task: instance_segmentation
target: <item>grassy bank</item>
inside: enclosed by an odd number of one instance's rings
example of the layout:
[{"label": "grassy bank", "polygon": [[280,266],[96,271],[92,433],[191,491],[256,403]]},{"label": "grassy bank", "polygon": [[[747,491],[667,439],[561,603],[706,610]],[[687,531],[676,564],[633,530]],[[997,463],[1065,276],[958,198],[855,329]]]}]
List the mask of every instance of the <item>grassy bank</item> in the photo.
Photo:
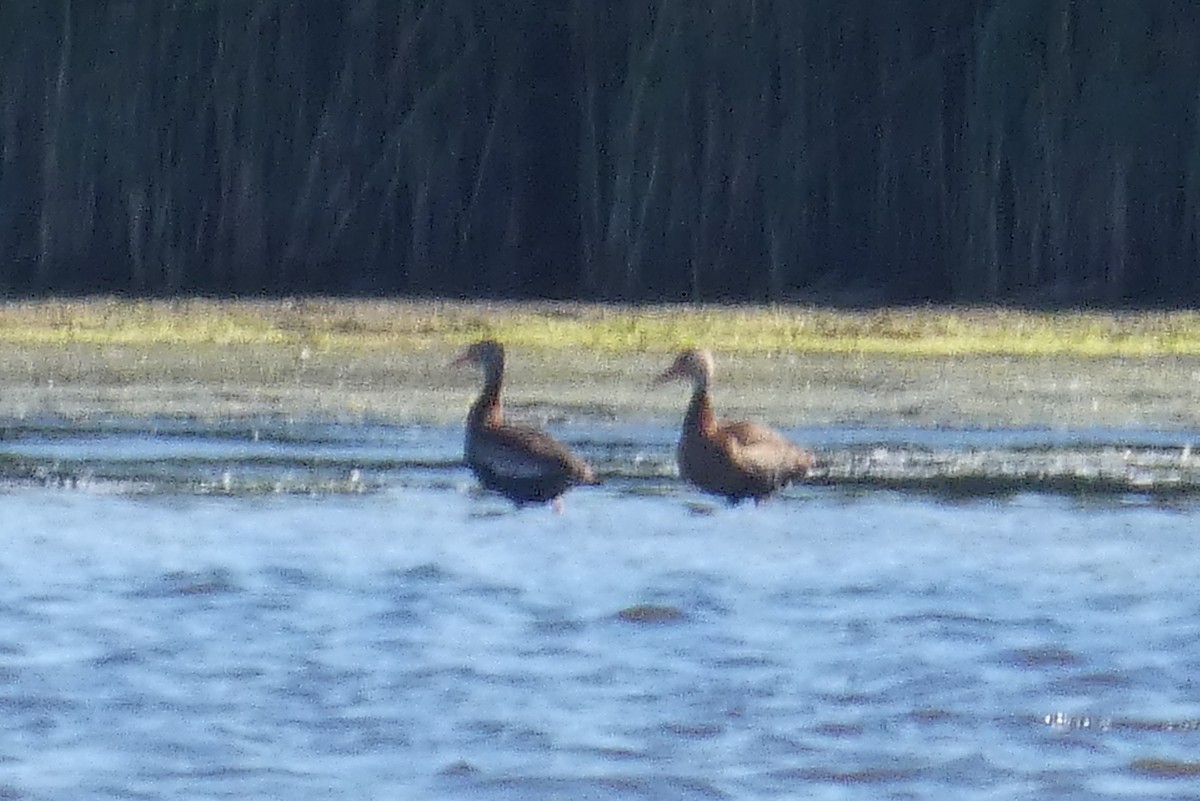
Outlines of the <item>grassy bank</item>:
[{"label": "grassy bank", "polygon": [[1133,314],[1046,314],[985,309],[933,309],[910,311],[837,311],[796,306],[768,308],[666,307],[382,301],[140,301],[91,299],[0,303],[0,419],[87,417],[97,415],[384,419],[402,422],[458,423],[478,389],[478,372],[450,366],[463,342],[494,335],[511,346],[509,404],[541,422],[553,419],[654,420],[676,422],[686,398],[685,387],[647,388],[679,347],[703,343],[718,350],[717,404],[726,415],[759,417],[784,425],[1029,426],[1200,427],[1200,314],[1182,312]]},{"label": "grassy bank", "polygon": [[517,347],[656,353],[702,344],[730,353],[863,354],[909,356],[1023,355],[1028,356],[1129,356],[1200,355],[1200,312],[1077,312],[1049,313],[980,308],[948,308],[848,311],[798,306],[751,307],[613,306],[586,304],[320,300],[244,301],[189,300],[135,301],[99,299],[11,302],[0,305],[0,343],[17,346],[78,345],[290,345],[330,351],[410,350],[457,345],[487,335]]}]

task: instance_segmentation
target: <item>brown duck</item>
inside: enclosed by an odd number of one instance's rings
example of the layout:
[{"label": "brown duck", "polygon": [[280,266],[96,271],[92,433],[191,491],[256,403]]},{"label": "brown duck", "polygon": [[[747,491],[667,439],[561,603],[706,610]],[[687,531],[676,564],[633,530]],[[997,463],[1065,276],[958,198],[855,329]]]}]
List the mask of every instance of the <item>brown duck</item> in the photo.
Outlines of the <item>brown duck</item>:
[{"label": "brown duck", "polygon": [[589,465],[565,446],[544,431],[528,426],[505,423],[500,396],[504,374],[505,358],[503,345],[495,341],[486,340],[474,343],[455,361],[455,365],[475,364],[482,368],[485,380],[481,394],[471,407],[467,418],[465,444],[465,461],[484,487],[508,497],[518,505],[552,502],[556,510],[561,510],[561,495],[572,486],[599,483]]},{"label": "brown duck", "polygon": [[693,392],[683,423],[677,451],[677,460],[681,476],[702,490],[723,497],[732,505],[748,497],[759,502],[793,481],[805,478],[815,463],[813,453],[794,444],[769,427],[754,422],[717,420],[714,414],[709,393],[713,372],[713,356],[708,350],[689,350],[680,354],[671,366],[657,378],[656,384],[675,379],[691,379]]}]

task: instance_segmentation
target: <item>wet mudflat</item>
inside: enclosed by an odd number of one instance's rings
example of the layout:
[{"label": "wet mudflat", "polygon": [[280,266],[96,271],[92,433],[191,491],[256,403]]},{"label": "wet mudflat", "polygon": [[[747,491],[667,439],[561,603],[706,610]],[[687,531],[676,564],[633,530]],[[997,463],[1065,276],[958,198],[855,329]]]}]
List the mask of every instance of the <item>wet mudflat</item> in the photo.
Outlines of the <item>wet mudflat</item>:
[{"label": "wet mudflat", "polygon": [[[1068,429],[1200,429],[1200,356],[1121,358],[979,356],[938,357],[790,354],[727,356],[717,351],[715,400],[721,413],[756,416],[787,426],[827,425],[957,429],[1025,428]],[[445,345],[409,350],[324,351],[306,346],[228,345],[148,346],[67,344],[0,348],[0,420],[55,417],[77,420],[103,415],[185,417],[220,420],[254,417],[449,424],[459,422],[478,385],[475,371],[449,368],[460,347]],[[506,400],[534,420],[653,421],[674,425],[685,403],[683,387],[650,389],[649,380],[668,365],[672,354],[510,348]]]},{"label": "wet mudflat", "polygon": [[460,464],[461,418],[478,379],[448,370],[442,350],[331,363],[322,355],[108,350],[6,353],[0,420],[0,709],[0,796],[11,798],[696,798],[1189,798],[1199,773],[1200,713],[1193,686],[1200,663],[1200,557],[1193,545],[1200,506],[1199,366],[1183,359],[1143,362],[912,361],[764,358],[719,365],[718,406],[770,420],[823,456],[815,479],[762,506],[726,507],[690,491],[674,477],[673,447],[685,390],[646,388],[662,357],[513,356],[508,396],[513,413],[548,426],[594,462],[606,483],[567,495],[564,516],[482,495]]}]

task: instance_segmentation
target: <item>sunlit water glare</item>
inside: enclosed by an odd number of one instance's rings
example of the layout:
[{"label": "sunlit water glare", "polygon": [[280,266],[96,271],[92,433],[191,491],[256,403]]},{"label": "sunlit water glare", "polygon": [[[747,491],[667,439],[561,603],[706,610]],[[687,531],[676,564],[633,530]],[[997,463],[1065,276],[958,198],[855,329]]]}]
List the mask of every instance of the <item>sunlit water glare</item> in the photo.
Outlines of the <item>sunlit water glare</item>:
[{"label": "sunlit water glare", "polygon": [[[596,462],[608,483],[568,494],[563,516],[479,494],[458,461],[460,430],[376,425],[110,420],[86,428],[50,422],[10,427],[1,443],[7,479],[0,493],[0,798],[710,799],[715,798],[1192,798],[1200,784],[1200,606],[1197,510],[1179,435],[1144,432],[791,431],[818,446],[828,465],[820,481],[762,505],[728,508],[687,490],[671,474],[673,430],[656,427],[578,427],[560,432]],[[1112,483],[1037,483],[1083,464],[1162,479],[1169,492]],[[1063,468],[1028,470],[1029,484],[985,481],[1001,465],[1022,461]],[[917,467],[885,475],[901,460]]]}]

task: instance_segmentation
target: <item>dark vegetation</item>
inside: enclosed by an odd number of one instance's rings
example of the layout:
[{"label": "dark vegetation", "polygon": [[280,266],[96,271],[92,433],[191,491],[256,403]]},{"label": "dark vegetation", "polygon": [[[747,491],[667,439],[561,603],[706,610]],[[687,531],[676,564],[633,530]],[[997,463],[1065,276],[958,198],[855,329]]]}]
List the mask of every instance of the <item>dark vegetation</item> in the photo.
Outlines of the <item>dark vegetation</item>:
[{"label": "dark vegetation", "polygon": [[600,299],[809,299],[852,302],[999,301],[1044,304],[1194,302],[1200,290],[1200,3],[1133,0],[701,0],[21,0],[0,3],[0,290],[12,294],[101,291],[138,293],[388,293]]}]

